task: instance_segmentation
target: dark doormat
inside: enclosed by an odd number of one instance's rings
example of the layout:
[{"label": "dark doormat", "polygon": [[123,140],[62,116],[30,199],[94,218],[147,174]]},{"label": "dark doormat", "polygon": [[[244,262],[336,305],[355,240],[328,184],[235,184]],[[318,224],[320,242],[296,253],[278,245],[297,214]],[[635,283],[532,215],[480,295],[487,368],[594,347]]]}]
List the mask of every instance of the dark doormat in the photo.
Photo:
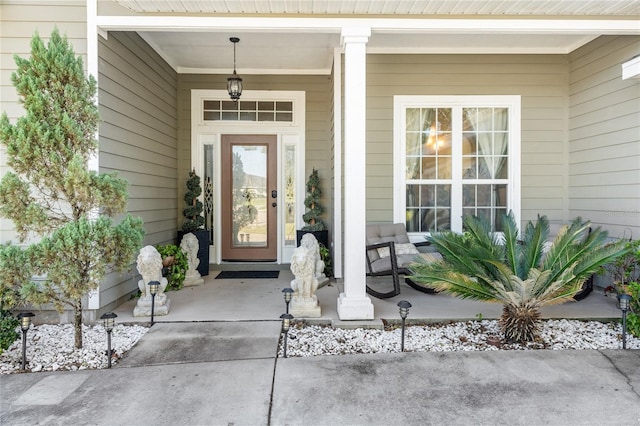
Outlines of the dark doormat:
[{"label": "dark doormat", "polygon": [[221,271],[216,277],[216,279],[254,279],[275,278],[279,277],[279,270],[271,271],[248,271]]}]

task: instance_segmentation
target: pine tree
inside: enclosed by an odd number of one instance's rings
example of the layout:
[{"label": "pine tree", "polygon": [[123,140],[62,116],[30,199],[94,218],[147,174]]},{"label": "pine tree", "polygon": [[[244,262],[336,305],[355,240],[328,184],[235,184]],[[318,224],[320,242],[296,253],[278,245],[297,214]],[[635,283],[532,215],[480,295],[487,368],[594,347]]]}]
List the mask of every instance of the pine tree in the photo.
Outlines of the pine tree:
[{"label": "pine tree", "polygon": [[30,261],[31,275],[44,275],[44,281],[38,284],[28,281],[19,290],[28,303],[37,304],[52,303],[60,312],[67,306],[74,310],[75,347],[82,348],[82,298],[96,288],[109,267],[123,268],[131,263],[142,242],[144,232],[141,219],[126,215],[118,224],[113,218],[126,210],[127,182],[113,173],[99,174],[88,167],[89,160],[97,151],[98,108],[94,102],[97,81],[91,76],[85,78],[82,59],[76,56],[70,43],[54,29],[47,47],[37,33],[32,38],[30,59],[14,56],[18,70],[12,74],[12,80],[26,113],[13,126],[4,112],[0,120],[0,140],[6,147],[8,164],[13,171],[5,174],[0,184],[0,215],[13,221],[21,243],[33,237],[40,240],[24,249]]}]

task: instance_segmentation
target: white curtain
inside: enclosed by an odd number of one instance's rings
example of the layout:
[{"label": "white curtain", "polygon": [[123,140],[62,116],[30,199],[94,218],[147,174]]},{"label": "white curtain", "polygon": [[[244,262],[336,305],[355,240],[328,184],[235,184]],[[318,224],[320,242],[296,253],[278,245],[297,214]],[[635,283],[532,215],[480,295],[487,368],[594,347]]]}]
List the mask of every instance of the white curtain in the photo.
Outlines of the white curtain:
[{"label": "white curtain", "polygon": [[[495,179],[498,173],[504,165],[508,146],[508,136],[507,132],[497,132],[491,130],[498,129],[507,129],[508,109],[502,109],[482,108],[478,110],[477,122],[473,124],[475,128],[481,130],[478,136],[478,143],[480,150],[480,161],[482,161],[478,178],[484,178]],[[482,170],[488,171],[489,176],[483,176]],[[497,124],[494,129],[493,123]]]}]

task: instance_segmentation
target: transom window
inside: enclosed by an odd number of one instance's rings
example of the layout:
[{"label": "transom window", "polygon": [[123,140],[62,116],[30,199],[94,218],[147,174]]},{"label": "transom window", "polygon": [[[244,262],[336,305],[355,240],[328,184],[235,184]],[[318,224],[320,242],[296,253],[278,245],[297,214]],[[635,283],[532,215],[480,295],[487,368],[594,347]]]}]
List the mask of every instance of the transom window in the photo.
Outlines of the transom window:
[{"label": "transom window", "polygon": [[396,188],[403,188],[403,193],[394,193],[394,221],[405,222],[409,233],[424,234],[434,230],[447,230],[462,231],[462,215],[471,214],[487,218],[496,231],[500,231],[500,216],[511,209],[519,217],[520,98],[516,96],[465,97],[397,96],[394,101],[395,171]]},{"label": "transom window", "polygon": [[289,101],[241,101],[235,102],[228,100],[203,100],[203,121],[242,121],[265,122],[293,122],[293,102]]}]

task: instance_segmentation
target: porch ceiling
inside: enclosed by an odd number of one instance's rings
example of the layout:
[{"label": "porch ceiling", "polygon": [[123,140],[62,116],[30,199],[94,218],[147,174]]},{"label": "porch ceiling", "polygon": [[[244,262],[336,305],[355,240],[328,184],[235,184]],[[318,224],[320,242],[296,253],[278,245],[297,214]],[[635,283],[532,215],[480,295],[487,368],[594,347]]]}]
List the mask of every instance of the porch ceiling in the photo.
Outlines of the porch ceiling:
[{"label": "porch ceiling", "polygon": [[370,15],[493,15],[504,16],[508,15],[519,16],[620,16],[640,14],[640,4],[636,0],[481,0],[353,0],[197,0],[115,0],[118,4],[138,12],[241,14],[327,14]]},{"label": "porch ceiling", "polygon": [[603,34],[640,34],[640,2],[636,0],[510,0],[466,1],[452,0],[125,0],[113,0],[123,11],[122,16],[106,16],[97,23],[104,30],[135,30],[180,73],[231,74],[233,64],[233,48],[228,38],[239,37],[241,42],[237,46],[237,69],[239,74],[328,74],[332,68],[334,49],[340,47],[340,32],[342,26],[359,25],[371,26],[373,32],[366,47],[369,53],[510,54],[566,54]]}]

